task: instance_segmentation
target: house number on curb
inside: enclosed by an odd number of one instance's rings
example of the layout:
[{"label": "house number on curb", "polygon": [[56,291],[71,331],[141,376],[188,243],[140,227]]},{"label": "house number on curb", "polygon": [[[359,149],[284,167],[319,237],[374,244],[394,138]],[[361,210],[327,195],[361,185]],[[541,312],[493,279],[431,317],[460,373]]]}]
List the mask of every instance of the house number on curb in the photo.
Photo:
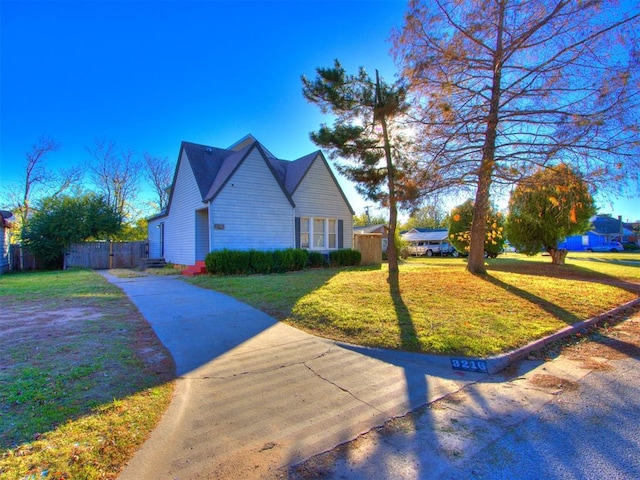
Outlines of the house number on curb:
[{"label": "house number on curb", "polygon": [[481,360],[463,359],[451,359],[452,370],[458,370],[474,372],[488,373],[486,362]]}]

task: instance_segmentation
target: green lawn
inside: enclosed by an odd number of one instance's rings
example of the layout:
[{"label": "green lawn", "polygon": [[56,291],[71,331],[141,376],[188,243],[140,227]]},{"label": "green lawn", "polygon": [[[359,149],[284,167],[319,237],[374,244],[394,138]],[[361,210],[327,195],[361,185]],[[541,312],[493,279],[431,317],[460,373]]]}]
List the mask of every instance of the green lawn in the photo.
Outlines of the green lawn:
[{"label": "green lawn", "polygon": [[0,301],[2,312],[0,319],[0,418],[0,478],[96,479],[115,478],[120,470],[147,437],[169,404],[173,389],[172,379],[175,371],[171,357],[160,343],[148,324],[121,291],[90,270],[9,274],[0,276]]},{"label": "green lawn", "polygon": [[474,276],[466,271],[464,259],[442,258],[411,258],[402,264],[399,280],[400,294],[391,294],[385,269],[364,268],[311,270],[279,275],[230,277],[202,276],[189,280],[195,284],[229,294],[256,307],[287,323],[325,337],[362,345],[422,352],[476,356],[487,356],[511,350],[576,322],[592,317],[638,297],[640,293],[640,254],[591,254],[569,254],[566,267],[551,266],[549,257],[539,256],[531,258],[516,254],[508,254],[489,261],[488,275]]}]

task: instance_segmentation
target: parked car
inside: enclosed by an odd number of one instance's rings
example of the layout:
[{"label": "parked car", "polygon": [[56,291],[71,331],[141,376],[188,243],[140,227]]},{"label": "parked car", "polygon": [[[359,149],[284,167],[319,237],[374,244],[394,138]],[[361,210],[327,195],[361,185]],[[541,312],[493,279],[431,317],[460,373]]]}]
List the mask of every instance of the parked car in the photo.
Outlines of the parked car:
[{"label": "parked car", "polygon": [[416,256],[421,256],[425,255],[431,257],[435,255],[444,256],[450,255],[457,256],[457,250],[447,241],[432,240],[430,241],[426,240],[412,243],[409,247],[410,254]]},{"label": "parked car", "polygon": [[425,241],[421,241],[417,242],[411,242],[408,248],[410,255],[415,256],[420,256],[425,254],[426,250],[426,246],[427,242]]},{"label": "parked car", "polygon": [[605,242],[605,243],[598,245],[588,247],[586,251],[593,252],[620,252],[624,251],[623,245],[619,242]]}]

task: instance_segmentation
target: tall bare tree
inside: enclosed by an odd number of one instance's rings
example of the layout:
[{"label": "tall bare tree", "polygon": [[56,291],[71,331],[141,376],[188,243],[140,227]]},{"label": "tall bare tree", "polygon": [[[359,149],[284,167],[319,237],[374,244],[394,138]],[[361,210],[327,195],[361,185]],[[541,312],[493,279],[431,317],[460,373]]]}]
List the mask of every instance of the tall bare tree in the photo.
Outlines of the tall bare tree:
[{"label": "tall bare tree", "polygon": [[88,167],[91,178],[97,190],[105,199],[110,206],[114,207],[122,219],[130,218],[135,200],[138,192],[141,175],[141,166],[133,151],[127,150],[119,150],[113,141],[95,140],[93,146],[86,148],[91,157]]},{"label": "tall bare tree", "polygon": [[83,170],[78,165],[66,168],[52,168],[49,164],[49,155],[60,150],[60,144],[50,137],[42,135],[25,155],[23,173],[19,184],[10,186],[2,192],[3,202],[14,211],[22,231],[32,211],[32,205],[38,200],[44,197],[55,197],[67,191],[81,182],[83,175]]},{"label": "tall bare tree", "polygon": [[639,94],[637,37],[640,7],[632,2],[621,5],[611,0],[430,0],[426,2],[411,0],[403,28],[394,33],[394,53],[415,96],[415,117],[421,127],[424,140],[423,150],[430,160],[447,167],[450,175],[475,186],[476,194],[468,269],[474,273],[485,273],[483,244],[491,189],[502,182],[513,183],[537,168],[564,162],[576,166],[594,183],[638,179],[639,163]]},{"label": "tall bare tree", "polygon": [[159,211],[164,210],[167,206],[169,195],[168,189],[171,185],[174,171],[173,166],[166,157],[164,158],[153,156],[145,152],[143,156],[145,167],[145,176],[150,183],[156,195],[158,208]]}]

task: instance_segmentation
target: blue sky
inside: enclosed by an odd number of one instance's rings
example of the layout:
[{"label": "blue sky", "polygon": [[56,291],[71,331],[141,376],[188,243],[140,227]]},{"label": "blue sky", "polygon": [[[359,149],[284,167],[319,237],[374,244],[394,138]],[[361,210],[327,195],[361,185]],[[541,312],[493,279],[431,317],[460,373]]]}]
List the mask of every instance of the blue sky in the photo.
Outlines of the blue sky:
[{"label": "blue sky", "polygon": [[[401,1],[173,1],[0,1],[0,188],[19,180],[25,154],[42,134],[56,139],[63,147],[49,157],[51,167],[66,166],[88,160],[86,149],[97,139],[113,140],[119,147],[168,158],[174,163],[182,140],[225,148],[250,132],[279,158],[294,159],[318,149],[309,139],[309,133],[328,119],[302,97],[300,76],[314,76],[316,67],[330,66],[337,57],[350,72],[361,66],[372,72],[377,68],[385,78],[392,81],[396,70],[389,53],[391,28],[401,25],[407,2]],[[640,198],[616,201],[613,209],[603,202],[601,211],[633,220],[640,218]],[[345,180],[339,179],[357,213],[361,213],[366,203]]]}]

